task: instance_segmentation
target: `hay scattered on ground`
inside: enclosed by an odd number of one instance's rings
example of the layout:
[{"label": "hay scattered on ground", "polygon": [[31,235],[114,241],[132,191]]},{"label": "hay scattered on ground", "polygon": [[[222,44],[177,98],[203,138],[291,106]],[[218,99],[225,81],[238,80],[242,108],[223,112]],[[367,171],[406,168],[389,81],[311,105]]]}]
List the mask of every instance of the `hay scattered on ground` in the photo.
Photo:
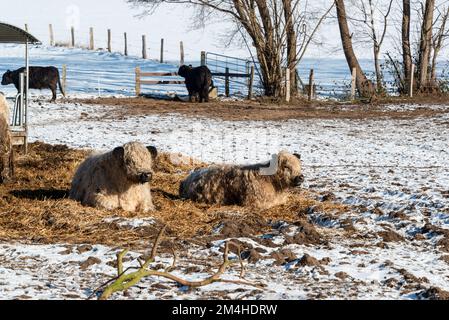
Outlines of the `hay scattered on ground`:
[{"label": "hay scattered on ground", "polygon": [[[53,146],[38,142],[30,145],[29,155],[18,157],[15,182],[0,186],[0,241],[27,241],[35,243],[76,243],[102,244],[122,247],[148,245],[150,239],[154,238],[162,224],[168,224],[168,235],[173,238],[186,240],[211,235],[214,229],[224,221],[229,220],[255,226],[254,232],[262,233],[268,229],[267,223],[279,221],[294,222],[304,218],[309,208],[335,214],[345,211],[347,207],[331,202],[318,202],[310,191],[295,191],[287,204],[267,210],[259,211],[247,208],[210,206],[181,200],[178,196],[179,183],[193,168],[206,165],[193,161],[173,164],[169,155],[162,153],[158,158],[155,165],[156,174],[152,186],[153,198],[157,211],[150,213],[130,213],[119,210],[111,212],[82,206],[77,202],[67,199],[72,177],[77,167],[91,151],[85,150],[76,150],[60,145]],[[120,227],[116,222],[104,222],[109,217],[128,218],[154,218],[158,223],[138,228]]]}]

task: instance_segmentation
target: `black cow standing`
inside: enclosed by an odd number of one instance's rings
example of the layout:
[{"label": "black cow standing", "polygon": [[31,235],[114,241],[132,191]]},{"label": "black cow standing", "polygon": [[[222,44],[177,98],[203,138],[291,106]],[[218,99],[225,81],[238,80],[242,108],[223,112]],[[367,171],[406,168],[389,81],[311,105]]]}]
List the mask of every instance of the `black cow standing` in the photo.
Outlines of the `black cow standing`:
[{"label": "black cow standing", "polygon": [[[59,72],[57,68],[51,66],[49,67],[43,67],[29,66],[29,89],[50,89],[53,95],[51,100],[53,103],[56,99],[57,88],[58,84],[62,94],[65,96],[65,93],[62,87]],[[12,71],[8,70],[3,76],[1,85],[6,85],[13,84],[19,92],[20,90],[20,74],[25,72],[25,67]]]},{"label": "black cow standing", "polygon": [[192,102],[194,97],[199,94],[199,102],[209,102],[209,96],[210,88],[213,87],[212,75],[210,70],[206,66],[202,66],[194,68],[191,66],[184,65],[179,68],[178,75],[184,78],[189,95],[189,101]]}]

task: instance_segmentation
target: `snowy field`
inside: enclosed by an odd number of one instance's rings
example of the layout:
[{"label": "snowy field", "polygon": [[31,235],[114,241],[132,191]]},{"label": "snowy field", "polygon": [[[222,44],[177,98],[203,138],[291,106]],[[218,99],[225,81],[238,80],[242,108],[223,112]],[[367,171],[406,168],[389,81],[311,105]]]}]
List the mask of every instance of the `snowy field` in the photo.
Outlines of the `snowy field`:
[{"label": "snowy field", "polygon": [[[162,64],[155,60],[149,59],[145,60],[135,56],[125,56],[119,52],[111,53],[105,50],[90,51],[78,48],[52,47],[41,45],[30,47],[30,66],[56,66],[62,75],[63,64],[67,66],[67,77],[66,90],[69,96],[83,97],[135,96],[135,68],[140,67],[142,72],[167,73],[177,72],[179,68],[179,61],[173,61]],[[24,46],[0,44],[0,75],[9,70],[15,70],[24,66]],[[172,85],[142,85],[142,93],[158,96],[172,96],[176,94],[180,96],[187,96],[187,91],[182,83]],[[245,85],[231,81],[230,90],[233,95],[247,95],[247,90]],[[14,97],[17,91],[13,85],[0,87],[0,92],[4,92],[9,97]],[[225,92],[224,79],[216,78],[214,84],[222,96]],[[179,77],[152,77],[151,80],[158,80],[163,81],[172,80],[181,81],[185,79]],[[184,62],[198,67],[200,54],[198,51],[198,58],[192,61],[188,60]],[[40,92],[35,90],[31,90],[31,95],[49,94],[49,90]]]},{"label": "snowy field", "polygon": [[[449,152],[447,148],[449,133],[449,113],[429,118],[357,120],[292,120],[279,122],[227,121],[172,115],[115,116],[115,107],[86,105],[71,103],[50,104],[43,101],[33,103],[30,112],[30,139],[79,148],[106,150],[132,140],[155,145],[162,151],[180,152],[207,162],[248,163],[268,160],[272,154],[284,149],[302,154],[305,181],[305,188],[318,194],[330,196],[350,207],[343,215],[325,215],[310,208],[309,218],[321,233],[331,237],[329,243],[321,245],[299,245],[287,240],[289,234],[297,232],[295,225],[276,226],[268,236],[277,247],[265,246],[245,238],[239,240],[252,245],[260,254],[258,261],[246,265],[246,279],[268,285],[263,290],[253,287],[219,283],[199,289],[178,287],[165,280],[149,278],[130,290],[126,296],[114,294],[113,299],[190,299],[203,298],[244,299],[396,299],[426,298],[426,290],[433,287],[449,291],[448,244],[449,220]],[[0,245],[0,297],[26,299],[87,298],[97,286],[115,274],[114,260],[117,248],[95,246],[80,250],[78,246],[59,244],[45,246],[4,243]],[[220,264],[222,241],[216,241],[209,249],[194,246],[182,255],[179,269],[174,272],[191,280],[206,277]],[[278,266],[272,253],[288,249],[289,262]],[[153,221],[132,220],[119,223],[137,228]],[[240,271],[238,263],[225,275],[230,279],[238,279]],[[171,256],[163,256],[156,264],[171,265]],[[388,106],[384,109],[404,110],[420,106]],[[352,225],[352,236],[343,233],[343,225]],[[314,258],[303,263],[305,253]],[[445,109],[439,105],[426,108]]]},{"label": "snowy field", "polygon": [[[113,299],[187,299],[208,298],[231,299],[390,299],[394,298],[413,299],[430,297],[428,289],[433,288],[449,291],[449,152],[447,147],[449,134],[449,114],[447,106],[385,106],[385,110],[403,111],[420,108],[447,110],[437,116],[400,119],[388,117],[372,119],[300,119],[284,121],[230,121],[184,116],[178,114],[126,116],[116,107],[67,102],[55,104],[48,103],[50,95],[33,91],[30,112],[30,140],[100,150],[107,150],[132,140],[154,145],[161,151],[179,152],[207,162],[224,163],[251,163],[269,160],[271,155],[283,149],[302,154],[305,181],[304,188],[320,198],[326,197],[347,205],[349,209],[343,214],[325,214],[311,207],[307,216],[328,243],[317,245],[296,244],[289,239],[301,232],[296,225],[281,224],[274,226],[270,234],[262,235],[261,239],[270,239],[273,246],[265,245],[248,238],[238,239],[260,253],[254,261],[246,262],[246,279],[267,285],[264,289],[232,284],[217,284],[197,289],[179,287],[162,279],[150,278],[133,287],[126,296],[114,294]],[[0,246],[0,299],[84,299],[115,273],[114,260],[119,248],[61,244],[42,245],[2,242]],[[177,64],[161,65],[155,62],[98,51],[94,53],[77,49],[34,47],[31,51],[32,63],[38,65],[67,65],[69,98],[104,96],[132,96],[134,92],[134,67],[139,66],[145,71],[176,71]],[[175,274],[191,279],[200,279],[212,273],[220,263],[223,240],[212,242],[209,247],[191,245],[181,256]],[[16,46],[1,46],[0,72],[23,66],[22,49]],[[107,222],[125,228],[140,228],[155,222],[150,218],[116,222],[112,216]],[[152,88],[156,94],[169,90],[181,95],[186,93],[182,86]],[[225,275],[230,279],[238,279],[240,269],[237,263]],[[170,265],[172,257],[163,255],[156,264]],[[15,94],[15,88],[10,86],[1,88],[11,99]],[[284,263],[278,263],[279,254],[288,256]],[[131,257],[136,258],[145,252],[133,252]],[[135,258],[126,264],[136,264]]]},{"label": "snowy field", "polygon": [[[32,46],[30,50],[30,64],[37,66],[56,66],[61,72],[63,65],[67,65],[67,92],[69,96],[101,97],[114,96],[135,96],[135,68],[140,67],[143,72],[177,72],[179,67],[179,61],[174,59],[162,64],[155,60],[144,60],[136,56],[125,56],[118,52],[110,53],[105,50],[90,51],[78,48],[74,49],[41,45],[42,46]],[[298,71],[302,80],[308,79],[310,68],[315,69],[315,79],[317,86],[317,93],[320,98],[344,98],[349,92],[351,78],[344,59],[327,59],[305,58],[298,67]],[[23,46],[0,44],[0,75],[9,70],[14,70],[24,66],[24,50]],[[176,94],[180,96],[188,95],[184,85],[154,85],[150,86],[142,86],[142,93],[161,96]],[[231,79],[230,86],[230,91],[233,96],[247,96],[247,88],[243,81],[238,79]],[[225,87],[224,78],[214,78],[214,84],[218,89],[219,95],[224,95]],[[0,86],[0,90],[10,97],[14,97],[16,93],[14,86]],[[186,60],[186,64],[199,65],[200,52],[195,56],[191,56],[190,60]],[[372,66],[370,60],[365,59],[360,61],[364,70],[370,70]],[[256,76],[254,87],[255,93],[259,94],[262,90],[259,85],[259,77]],[[215,63],[212,58],[210,67],[213,72],[224,72],[223,68],[215,70]],[[165,77],[152,79],[156,80],[184,80],[177,77]],[[31,90],[32,94],[39,96],[40,92]],[[391,81],[387,74],[387,81]]]},{"label": "snowy field", "polygon": [[[55,66],[61,71],[64,63],[67,67],[67,91],[69,95],[84,96],[135,96],[135,68],[140,67],[143,72],[177,72],[179,66],[174,64],[161,64],[153,60],[145,60],[134,57],[126,57],[119,53],[110,53],[104,50],[94,52],[81,49],[72,49],[60,47],[33,46],[30,50],[30,64],[34,66]],[[24,66],[24,46],[10,45],[0,45],[0,73],[2,74],[8,70],[14,70]],[[183,85],[164,85],[162,86],[154,86],[142,92],[146,93],[159,94],[169,92],[183,95],[188,94]],[[17,92],[13,85],[1,87],[0,91],[4,92],[10,97],[14,97]],[[32,94],[39,94],[39,91],[32,91]],[[173,78],[179,80],[183,78]]]}]

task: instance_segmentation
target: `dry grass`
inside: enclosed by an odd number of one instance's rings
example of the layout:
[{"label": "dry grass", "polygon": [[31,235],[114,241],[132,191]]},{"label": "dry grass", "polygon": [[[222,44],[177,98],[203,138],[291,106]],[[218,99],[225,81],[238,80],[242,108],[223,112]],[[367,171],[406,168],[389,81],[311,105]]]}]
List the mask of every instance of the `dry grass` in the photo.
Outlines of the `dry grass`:
[{"label": "dry grass", "polygon": [[[345,206],[328,202],[322,203],[314,200],[314,195],[307,191],[293,193],[288,204],[263,211],[256,211],[248,208],[208,206],[178,199],[178,184],[194,166],[186,164],[177,166],[171,163],[167,154],[161,154],[156,162],[156,174],[152,186],[153,198],[157,211],[149,214],[139,213],[130,213],[119,210],[111,212],[85,207],[67,198],[72,177],[78,165],[87,155],[88,151],[74,150],[64,146],[53,146],[41,143],[30,144],[29,155],[18,157],[16,180],[6,185],[0,185],[0,240],[9,241],[27,241],[35,243],[79,243],[102,244],[116,246],[139,246],[154,238],[162,224],[168,224],[168,235],[174,238],[187,239],[210,235],[214,228],[225,220],[239,221],[260,226],[262,221],[280,221],[294,222],[302,217],[309,207],[314,206],[319,210],[334,213],[345,211]],[[115,223],[103,222],[106,217],[137,218],[152,217],[161,223],[150,227],[134,228],[120,227]],[[259,227],[258,232],[264,231]]]}]

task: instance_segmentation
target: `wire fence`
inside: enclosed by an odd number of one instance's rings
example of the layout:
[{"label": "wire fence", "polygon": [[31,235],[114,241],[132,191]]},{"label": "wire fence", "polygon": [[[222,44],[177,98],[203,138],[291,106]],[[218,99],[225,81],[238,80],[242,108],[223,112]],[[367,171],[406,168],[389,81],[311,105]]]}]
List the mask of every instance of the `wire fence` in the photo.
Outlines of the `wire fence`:
[{"label": "wire fence", "polygon": [[[164,58],[164,62],[180,62],[182,53],[186,61],[198,60],[198,50],[187,43],[183,42],[183,51],[181,54],[181,45],[182,39],[164,39],[162,48],[161,45],[161,39],[155,38],[144,33],[128,32],[125,30],[116,30],[111,28],[93,29],[91,34],[91,28],[73,29],[73,38],[71,28],[64,28],[60,29],[54,28],[52,23],[46,26],[25,24],[25,26],[21,26],[40,40],[44,45],[66,47],[75,47],[85,49],[91,49],[91,36],[94,44],[94,50],[107,50],[110,48],[112,53],[128,53],[128,55],[136,57],[142,57],[144,48],[146,51],[148,59],[160,60],[162,55]],[[142,36],[145,36],[145,49],[143,46]]]},{"label": "wire fence", "polygon": [[[255,64],[250,60],[214,53],[206,52],[205,63],[214,75],[214,85],[217,87],[220,94],[226,93],[226,87],[228,86],[233,96],[248,96],[250,90],[257,93],[261,89],[261,85],[260,81],[255,81],[255,78],[258,74],[255,68]],[[255,74],[251,75],[251,68],[254,67]],[[235,76],[226,76],[229,74]]]},{"label": "wire fence", "polygon": [[[152,59],[172,65],[171,71],[176,72],[178,66],[182,63],[197,65],[201,63],[199,49],[177,40],[164,39],[163,44],[160,39],[147,36],[144,44],[142,40],[142,34],[126,33],[126,31],[105,28],[93,30],[93,36],[94,50],[107,52],[110,48],[111,53],[124,55],[125,51],[131,56],[141,58],[146,49],[148,61]],[[299,88],[306,94],[310,69],[314,69],[315,78],[314,85],[316,98],[321,99],[347,100],[351,95],[352,87],[352,77],[345,60],[317,58],[318,59],[304,59],[298,67],[299,83]],[[74,43],[77,48],[87,49],[91,48],[91,38],[90,28],[80,30],[76,30],[72,33],[70,29],[53,29],[51,25],[46,26],[27,24],[26,29],[41,40],[43,44],[70,47]],[[213,73],[225,73],[227,68],[230,73],[249,74],[252,65],[255,70],[253,89],[255,95],[263,95],[263,89],[259,64],[250,60],[207,52],[206,57],[207,65]],[[228,80],[232,96],[248,96],[249,85],[247,77],[228,77],[219,76],[214,78],[214,83],[218,88],[220,94],[224,94]],[[386,95],[395,96],[409,91],[410,79],[397,80],[392,70],[383,70],[382,86]],[[436,80],[420,87],[420,91],[430,93],[437,91],[444,92],[449,92],[449,77],[447,73],[447,63],[437,69]],[[109,87],[103,91],[108,92],[109,88],[120,87],[112,82],[120,77],[111,76],[110,71],[104,71],[104,77],[97,79],[99,89],[105,82]],[[373,70],[372,60],[361,60],[362,69],[366,71],[367,77],[375,83],[376,79]],[[72,68],[68,73],[80,73],[75,79],[84,79],[89,77],[89,70],[80,70]],[[129,71],[130,79],[128,85],[132,85],[133,66]],[[78,81],[80,86],[83,80],[73,80]],[[122,92],[129,92],[128,88]]]}]

